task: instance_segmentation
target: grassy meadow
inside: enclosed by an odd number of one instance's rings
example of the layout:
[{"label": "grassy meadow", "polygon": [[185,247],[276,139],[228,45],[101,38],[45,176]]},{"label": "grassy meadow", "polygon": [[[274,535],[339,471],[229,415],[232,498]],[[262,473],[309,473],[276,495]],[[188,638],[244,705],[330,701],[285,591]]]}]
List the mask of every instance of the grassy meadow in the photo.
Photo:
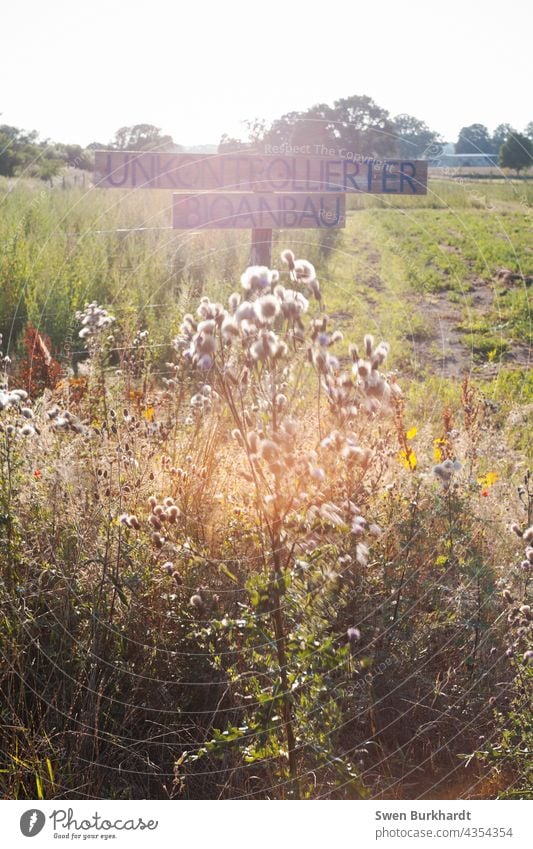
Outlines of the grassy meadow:
[{"label": "grassy meadow", "polygon": [[[171,193],[50,187],[38,181],[0,179],[0,536],[2,571],[0,583],[0,791],[4,798],[411,798],[532,798],[531,749],[533,482],[530,477],[533,382],[531,374],[532,182],[508,180],[431,180],[426,198],[350,197],[345,230],[275,232],[272,265],[282,278],[247,276],[249,231],[176,232],[170,226]],[[313,264],[320,284],[320,301],[305,277],[279,258],[285,248]]]}]

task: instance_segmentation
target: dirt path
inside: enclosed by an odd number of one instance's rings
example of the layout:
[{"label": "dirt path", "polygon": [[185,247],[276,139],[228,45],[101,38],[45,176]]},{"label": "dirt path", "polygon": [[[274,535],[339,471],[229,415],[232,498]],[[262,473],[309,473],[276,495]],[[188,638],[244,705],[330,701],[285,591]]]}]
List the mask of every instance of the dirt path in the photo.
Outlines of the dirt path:
[{"label": "dirt path", "polygon": [[475,372],[479,377],[490,378],[495,376],[502,364],[512,367],[522,368],[531,365],[531,349],[525,344],[513,341],[508,343],[506,350],[492,358],[487,359],[477,354],[469,327],[475,329],[479,319],[486,319],[488,313],[492,311],[496,295],[493,283],[477,277],[470,285],[468,294],[470,303],[466,308],[451,301],[447,291],[412,297],[413,308],[418,309],[434,330],[434,339],[415,342],[417,355],[422,365],[433,370],[444,377],[460,377],[466,372]]}]

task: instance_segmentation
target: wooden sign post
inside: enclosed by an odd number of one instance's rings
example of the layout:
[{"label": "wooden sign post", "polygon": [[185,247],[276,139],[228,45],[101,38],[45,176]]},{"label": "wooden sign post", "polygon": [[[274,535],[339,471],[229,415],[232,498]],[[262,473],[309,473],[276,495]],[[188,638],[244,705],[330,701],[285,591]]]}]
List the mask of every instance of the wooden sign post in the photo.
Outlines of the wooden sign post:
[{"label": "wooden sign post", "polygon": [[345,226],[345,194],[372,193],[396,195],[419,195],[427,193],[427,161],[401,159],[389,160],[294,156],[270,156],[236,152],[224,154],[177,154],[146,151],[95,151],[95,183],[96,187],[135,189],[173,189],[173,225],[175,229],[213,229],[244,228],[252,230],[251,265],[271,265],[272,229],[309,228],[331,229]]},{"label": "wooden sign post", "polygon": [[270,268],[272,261],[272,229],[253,229],[251,237],[250,266],[264,266]]}]

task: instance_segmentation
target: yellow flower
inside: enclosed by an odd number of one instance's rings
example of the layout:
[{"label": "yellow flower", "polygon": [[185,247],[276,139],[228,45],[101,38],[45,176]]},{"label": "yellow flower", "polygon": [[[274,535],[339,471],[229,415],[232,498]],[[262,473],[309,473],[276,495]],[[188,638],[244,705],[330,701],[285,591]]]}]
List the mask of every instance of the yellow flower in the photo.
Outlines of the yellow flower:
[{"label": "yellow flower", "polygon": [[414,451],[410,450],[408,451],[401,451],[399,454],[399,458],[406,469],[413,470],[417,467],[417,459]]},{"label": "yellow flower", "polygon": [[410,429],[410,430],[406,432],[406,438],[409,440],[413,439],[417,434],[418,430],[416,426]]},{"label": "yellow flower", "polygon": [[480,486],[488,488],[494,484],[498,479],[498,475],[494,472],[487,472],[486,474],[478,477],[477,482]]},{"label": "yellow flower", "polygon": [[152,406],[148,406],[143,412],[142,414],[145,419],[149,422],[153,420],[155,412],[155,408]]},{"label": "yellow flower", "polygon": [[445,444],[446,440],[442,437],[438,437],[433,440],[433,452],[434,458],[437,463],[441,462],[443,458],[441,447]]}]

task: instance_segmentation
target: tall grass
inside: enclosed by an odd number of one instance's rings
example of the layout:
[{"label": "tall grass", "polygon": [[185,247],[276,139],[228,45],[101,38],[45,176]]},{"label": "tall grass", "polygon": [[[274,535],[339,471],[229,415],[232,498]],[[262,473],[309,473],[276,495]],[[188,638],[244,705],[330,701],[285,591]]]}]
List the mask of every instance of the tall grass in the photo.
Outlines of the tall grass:
[{"label": "tall grass", "polygon": [[[286,289],[310,296],[304,276],[285,277],[281,291],[266,271],[245,274],[240,317],[237,321],[236,256],[247,248],[239,235],[214,251],[215,235],[179,253],[178,291],[167,291],[149,320],[145,293],[160,280],[167,248],[146,232],[142,243],[133,234],[108,240],[141,263],[136,275],[98,278],[75,281],[64,317],[74,346],[86,351],[84,368],[32,399],[17,390],[15,363],[3,358],[0,421],[0,534],[3,558],[0,588],[2,794],[9,798],[393,798],[460,794],[470,798],[531,793],[529,776],[518,754],[527,743],[531,635],[529,543],[532,498],[516,422],[518,392],[508,380],[499,392],[511,402],[504,412],[468,380],[447,386],[448,404],[427,412],[428,392],[385,368],[386,347],[368,338],[351,350],[321,311],[333,282],[322,276],[321,298],[306,312]],[[66,282],[76,262],[58,236],[62,199],[52,198],[20,245],[37,257],[36,231],[48,234],[43,248],[62,257]],[[45,264],[36,276],[16,279],[44,297]],[[83,310],[83,301],[104,293],[106,309]],[[96,251],[97,239],[100,216],[92,220],[90,237]],[[317,238],[309,247],[319,258],[324,249]],[[100,206],[79,194],[94,216]],[[182,315],[192,301],[195,315]]]}]

